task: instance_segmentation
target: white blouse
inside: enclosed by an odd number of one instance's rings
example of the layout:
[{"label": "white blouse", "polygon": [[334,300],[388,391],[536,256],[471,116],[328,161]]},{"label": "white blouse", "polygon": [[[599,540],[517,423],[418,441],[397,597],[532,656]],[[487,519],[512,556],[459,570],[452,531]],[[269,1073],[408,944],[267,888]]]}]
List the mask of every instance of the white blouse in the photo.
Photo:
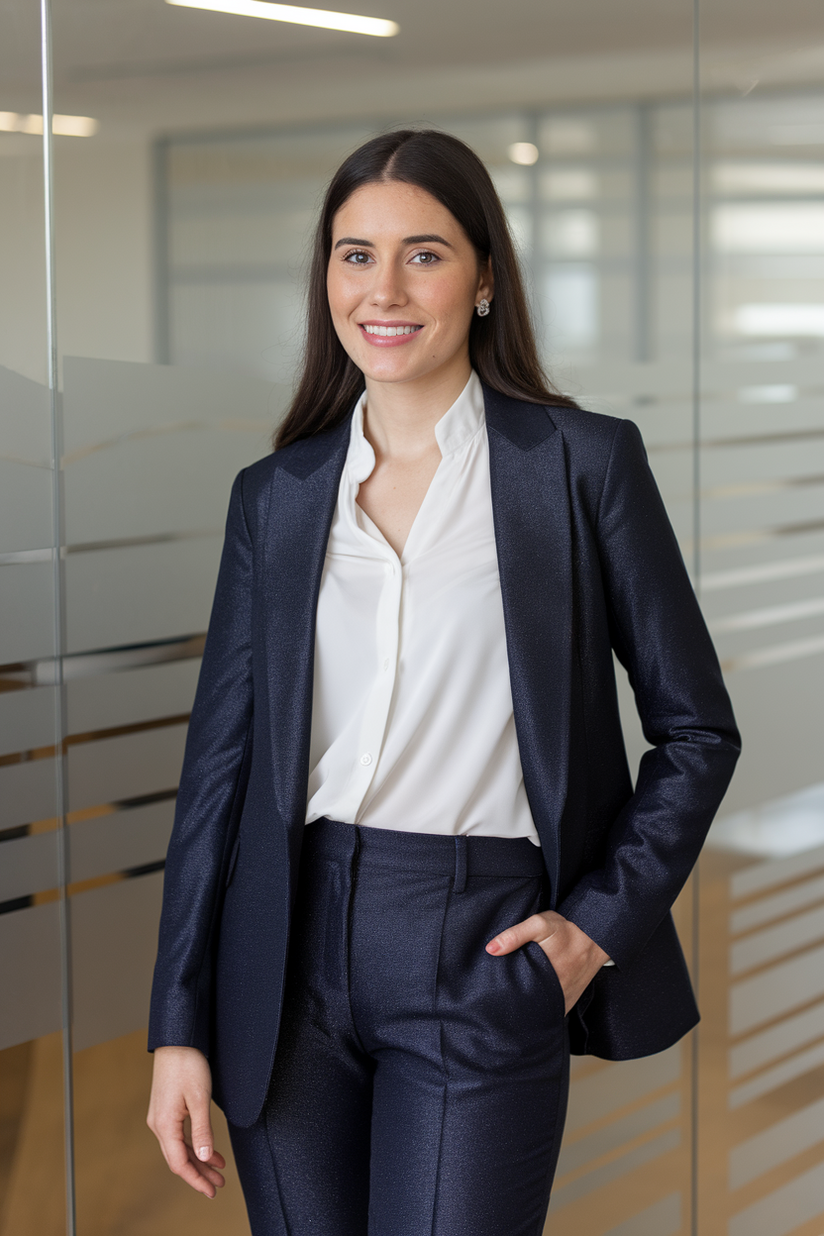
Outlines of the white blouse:
[{"label": "white blouse", "polygon": [[318,603],[307,823],[324,816],[347,823],[423,833],[524,837],[540,844],[526,796],[515,731],[493,521],[483,389],[474,372],[460,396],[434,428],[442,457],[399,558],[375,524],[356,503],[359,486],[375,468],[375,453],[363,433],[364,395],[356,407],[327,550]]}]

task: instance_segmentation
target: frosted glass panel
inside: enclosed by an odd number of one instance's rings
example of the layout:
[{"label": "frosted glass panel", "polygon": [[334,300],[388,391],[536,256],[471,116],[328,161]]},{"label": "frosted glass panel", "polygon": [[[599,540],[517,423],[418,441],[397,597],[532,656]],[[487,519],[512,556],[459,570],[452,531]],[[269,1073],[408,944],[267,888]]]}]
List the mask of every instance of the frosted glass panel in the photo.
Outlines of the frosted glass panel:
[{"label": "frosted glass panel", "polygon": [[0,1050],[59,1030],[61,1023],[60,996],[60,964],[58,908],[55,902],[0,915],[0,980],[4,997],[0,1004]]},{"label": "frosted glass panel", "polygon": [[3,842],[0,851],[0,904],[56,888],[58,884],[58,833],[51,831],[42,834],[11,839]]},{"label": "frosted glass panel", "polygon": [[177,540],[166,543],[70,554],[66,563],[67,644],[69,653],[147,643],[203,632],[208,623],[222,545],[222,535]]},{"label": "frosted glass panel", "polygon": [[70,829],[70,877],[72,881],[81,881],[109,874],[157,864],[164,861],[174,815],[174,799],[170,799],[111,813],[98,819],[75,822]]},{"label": "frosted glass panel", "polygon": [[125,801],[176,788],[179,778],[187,727],[181,724],[70,746],[68,758],[70,811],[74,811],[102,804]]},{"label": "frosted glass panel", "polygon": [[67,539],[70,546],[145,537],[149,538],[196,532],[222,533],[229,490],[236,471],[267,451],[276,412],[271,384],[246,376],[217,375],[170,367],[67,358],[65,362],[66,516]]},{"label": "frosted glass panel", "polygon": [[55,703],[53,688],[36,688],[0,692],[0,755],[50,746],[54,743]]},{"label": "frosted glass panel", "polygon": [[0,563],[0,585],[2,592],[0,603],[0,664],[8,664],[51,656],[53,646],[53,572],[51,561],[46,561],[10,562]]},{"label": "frosted glass panel", "polygon": [[75,896],[72,900],[72,950],[74,1045],[79,1050],[138,1029],[146,1024],[162,892],[162,873],[156,873],[113,884]]},{"label": "frosted glass panel", "polygon": [[150,721],[166,716],[182,715],[189,712],[194,696],[200,665],[198,657],[186,660],[82,678],[69,682],[67,690],[68,700],[68,733],[76,734]]},{"label": "frosted glass panel", "polygon": [[53,758],[45,758],[0,767],[0,831],[36,821],[52,818],[56,815],[55,796],[55,767]]}]

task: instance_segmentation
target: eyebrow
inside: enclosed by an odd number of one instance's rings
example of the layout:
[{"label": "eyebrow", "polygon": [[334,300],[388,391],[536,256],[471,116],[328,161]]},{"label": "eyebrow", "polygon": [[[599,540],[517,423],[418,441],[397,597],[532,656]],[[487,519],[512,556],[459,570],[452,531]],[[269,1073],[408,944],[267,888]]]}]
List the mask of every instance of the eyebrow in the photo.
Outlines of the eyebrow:
[{"label": "eyebrow", "polygon": [[[421,234],[404,238],[402,243],[406,245],[429,243],[439,243],[451,249],[455,247],[438,234]],[[363,247],[374,247],[374,243],[367,240],[350,237],[343,237],[334,246],[335,251],[342,246],[351,245],[355,245]]]}]

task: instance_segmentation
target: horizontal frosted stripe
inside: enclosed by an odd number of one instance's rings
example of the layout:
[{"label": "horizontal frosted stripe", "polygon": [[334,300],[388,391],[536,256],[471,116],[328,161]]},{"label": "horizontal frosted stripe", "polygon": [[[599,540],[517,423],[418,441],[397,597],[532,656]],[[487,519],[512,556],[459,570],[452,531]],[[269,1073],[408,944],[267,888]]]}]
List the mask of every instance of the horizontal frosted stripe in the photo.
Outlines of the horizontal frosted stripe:
[{"label": "horizontal frosted stripe", "polygon": [[0,1050],[59,1030],[61,1025],[60,955],[58,905],[54,902],[0,915]]},{"label": "horizontal frosted stripe", "polygon": [[566,1129],[570,1133],[621,1108],[664,1086],[671,1085],[681,1077],[681,1046],[677,1044],[663,1052],[645,1059],[612,1063],[587,1077],[576,1081],[572,1087]]},{"label": "horizontal frosted stripe", "polygon": [[[723,817],[713,823],[708,844],[766,860],[752,863],[733,874],[730,880],[730,893],[733,900],[749,897],[814,873],[824,867],[824,784],[819,783]],[[754,739],[763,750],[763,761],[773,768],[775,742],[787,743],[787,717],[781,705],[792,706],[802,693],[811,689],[810,675],[799,668],[776,679],[772,685],[771,710],[764,710],[760,691],[751,691],[748,702],[756,711],[751,714],[748,729],[751,751]],[[815,733],[810,733],[809,755],[815,754],[814,773],[820,775],[820,744]],[[812,727],[803,717],[799,723],[801,730],[796,732],[796,747]],[[784,773],[793,751],[783,751],[782,760]],[[801,776],[806,770],[806,759],[803,768],[793,768]],[[766,777],[765,785],[773,779]]]},{"label": "horizontal frosted stripe", "polygon": [[77,822],[70,826],[70,880],[74,882],[144,866],[164,859],[172,826],[174,813],[174,800],[164,800],[90,820]]},{"label": "horizontal frosted stripe", "polygon": [[69,734],[85,733],[148,721],[158,718],[188,713],[191,708],[201,661],[193,658],[183,661],[171,662],[74,680],[67,685]]},{"label": "horizontal frosted stripe", "polygon": [[820,1142],[824,1139],[824,1098],[796,1112],[736,1146],[729,1153],[729,1188],[734,1191],[780,1164],[785,1162]]},{"label": "horizontal frosted stripe", "polygon": [[136,1030],[147,1024],[151,979],[155,956],[162,890],[162,872],[130,879],[77,895],[71,899],[74,1048],[80,1050]]},{"label": "horizontal frosted stripe", "polygon": [[55,888],[58,882],[58,832],[53,831],[37,835],[18,838],[0,843],[0,903]]},{"label": "horizontal frosted stripe", "polygon": [[50,546],[52,541],[51,497],[51,470],[3,458],[0,454],[0,554],[26,549]]},{"label": "horizontal frosted stripe", "polygon": [[[136,440],[156,431],[166,433],[186,424],[217,425],[229,422],[258,422],[265,454],[266,427],[272,424],[270,383],[243,372],[223,373],[212,370],[73,357],[64,358],[64,447],[69,469],[85,452],[118,448],[132,436]],[[247,463],[257,457],[252,447]],[[181,485],[188,485],[184,477],[176,478]]]},{"label": "horizontal frosted stripe", "polygon": [[[753,865],[733,874],[730,883],[730,895],[735,900],[740,899],[809,874],[824,866],[824,844],[807,847],[805,851]],[[765,805],[759,812],[744,812],[735,818],[751,817],[767,828],[772,827],[780,831],[782,826],[786,827],[787,816],[796,811],[815,818],[824,817],[824,785],[816,785],[807,790],[789,796],[785,799]],[[726,824],[734,817],[727,817]]]},{"label": "horizontal frosted stripe", "polygon": [[[62,663],[63,679],[67,684],[83,678],[97,677],[169,662],[201,658],[205,642],[205,633],[194,633],[190,635],[96,652],[78,653],[63,657]],[[40,685],[54,682],[56,675],[56,664],[53,657],[29,663],[25,668],[26,673],[33,684]]]},{"label": "horizontal frosted stripe", "polygon": [[726,571],[709,572],[701,576],[701,592],[715,591],[761,583],[818,574],[824,572],[824,556],[796,558]]},{"label": "horizontal frosted stripe", "polygon": [[69,555],[65,567],[68,652],[77,652],[171,639],[207,628],[223,539],[215,538]]},{"label": "horizontal frosted stripe", "polygon": [[[239,470],[267,451],[272,424],[268,421],[245,426],[230,422],[222,428],[194,422],[148,436],[127,439],[68,463],[65,476],[66,540],[68,545],[179,533],[190,533],[223,527],[232,481]],[[197,411],[180,409],[180,421]]]},{"label": "horizontal frosted stripe", "polygon": [[51,429],[49,395],[46,387],[0,365],[0,439],[2,454],[6,457],[50,467],[51,453]]},{"label": "horizontal frosted stripe", "polygon": [[729,1109],[735,1110],[794,1079],[820,1067],[824,1062],[824,1043],[818,1045],[787,1060],[731,1090],[729,1096]]},{"label": "horizontal frosted stripe", "polygon": [[69,807],[71,811],[107,803],[137,798],[176,787],[179,779],[187,725],[175,725],[77,745],[69,748],[68,761]]},{"label": "horizontal frosted stripe", "polygon": [[735,1078],[762,1066],[819,1037],[824,1036],[824,1002],[784,1020],[779,1024],[752,1036],[743,1042],[731,1048],[729,1054],[730,1076]]},{"label": "horizontal frosted stripe", "polygon": [[824,947],[819,947],[781,964],[773,966],[754,977],[732,985],[729,997],[730,1034],[735,1035],[741,1034],[763,1022],[771,1020],[794,1007],[811,1001],[824,994]]},{"label": "horizontal frosted stripe", "polygon": [[682,1201],[680,1193],[673,1193],[622,1223],[609,1229],[603,1236],[674,1236],[681,1231],[682,1217]]},{"label": "horizontal frosted stripe", "polygon": [[55,708],[54,691],[50,688],[42,688],[0,692],[0,756],[55,745]]},{"label": "horizontal frosted stripe", "polygon": [[617,1180],[625,1177],[642,1166],[679,1147],[681,1143],[681,1131],[677,1127],[630,1151],[609,1163],[592,1171],[562,1187],[553,1190],[549,1211],[550,1215],[556,1213],[566,1206]]},{"label": "horizontal frosted stripe", "polygon": [[0,768],[0,831],[39,820],[53,818],[56,814],[55,764],[53,759],[42,759]]},{"label": "horizontal frosted stripe", "polygon": [[824,1170],[818,1165],[731,1218],[728,1225],[728,1236],[783,1236],[824,1212]]},{"label": "horizontal frosted stripe", "polygon": [[709,626],[714,633],[718,633],[760,628],[804,619],[824,614],[824,599],[815,598],[803,600],[779,606],[775,606],[743,612],[714,620]]},{"label": "horizontal frosted stripe", "polygon": [[730,965],[732,974],[739,974],[788,953],[824,938],[824,907],[819,907],[806,913],[798,915],[790,920],[758,932],[732,945],[730,949]]},{"label": "horizontal frosted stripe", "polygon": [[2,585],[2,605],[0,609],[0,664],[8,664],[51,656],[54,650],[52,621],[53,571],[51,562],[8,563],[0,567],[0,581]]},{"label": "horizontal frosted stripe", "polygon": [[786,891],[763,899],[732,912],[730,916],[730,930],[732,934],[737,934],[784,915],[824,899],[824,876],[804,882]]},{"label": "horizontal frosted stripe", "polygon": [[557,1169],[558,1177],[578,1169],[680,1115],[681,1107],[681,1095],[676,1092],[651,1103],[574,1142],[563,1145]]},{"label": "horizontal frosted stripe", "polygon": [[727,673],[782,664],[792,661],[820,655],[824,652],[824,635],[809,638],[785,642],[760,648],[728,658],[722,658],[722,667]]}]

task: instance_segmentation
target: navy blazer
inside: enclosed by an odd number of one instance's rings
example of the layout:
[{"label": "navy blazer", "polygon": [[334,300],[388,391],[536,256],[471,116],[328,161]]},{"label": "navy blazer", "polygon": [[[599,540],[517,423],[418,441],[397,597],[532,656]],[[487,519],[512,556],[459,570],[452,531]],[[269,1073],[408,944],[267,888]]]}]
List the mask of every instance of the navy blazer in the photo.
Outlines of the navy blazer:
[{"label": "navy blazer", "polygon": [[[741,748],[720,668],[637,431],[631,422],[580,410],[527,404],[485,389],[493,509],[516,730],[528,799],[541,841],[554,906],[600,944],[617,964],[600,972],[569,1017],[573,1050],[619,1060],[650,1054],[672,1045],[699,1017],[669,910],[695,862]],[[316,608],[327,542],[349,439],[349,418],[331,431],[296,442],[243,470],[234,484],[214,605],[192,717],[167,864],[150,1024],[150,1049],[165,1044],[197,1046],[211,1061],[215,1096],[231,1122],[248,1127],[263,1107],[277,1040],[292,902],[303,837],[308,783]],[[643,756],[634,791],[624,748],[614,675],[613,649],[628,671],[650,750]]]}]

